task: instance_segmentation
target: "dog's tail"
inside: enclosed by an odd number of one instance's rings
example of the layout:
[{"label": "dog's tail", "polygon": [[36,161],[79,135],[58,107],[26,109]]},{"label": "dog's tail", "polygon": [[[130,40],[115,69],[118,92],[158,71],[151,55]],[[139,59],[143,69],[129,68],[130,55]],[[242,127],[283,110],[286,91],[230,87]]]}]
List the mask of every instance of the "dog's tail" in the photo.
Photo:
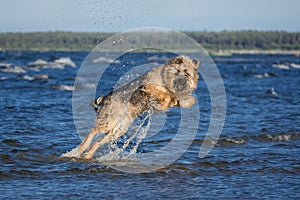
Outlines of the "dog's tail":
[{"label": "dog's tail", "polygon": [[96,99],[91,101],[90,105],[94,108],[97,113],[99,109],[102,104],[103,98],[105,97],[101,96],[97,98]]}]

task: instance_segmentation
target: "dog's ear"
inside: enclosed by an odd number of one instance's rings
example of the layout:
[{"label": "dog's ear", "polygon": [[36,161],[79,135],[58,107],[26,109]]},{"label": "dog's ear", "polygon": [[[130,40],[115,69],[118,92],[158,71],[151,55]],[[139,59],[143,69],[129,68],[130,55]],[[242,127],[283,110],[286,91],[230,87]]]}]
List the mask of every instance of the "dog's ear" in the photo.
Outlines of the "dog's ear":
[{"label": "dog's ear", "polygon": [[104,97],[103,96],[99,96],[95,101],[96,106],[97,105],[101,104]]},{"label": "dog's ear", "polygon": [[198,59],[194,59],[192,60],[193,64],[197,67],[196,68],[200,67],[200,60]]},{"label": "dog's ear", "polygon": [[92,100],[90,103],[90,105],[94,108],[97,113],[98,111],[99,106],[100,108],[100,104],[101,104],[104,97],[102,96],[98,97],[96,100]]},{"label": "dog's ear", "polygon": [[185,63],[184,62],[184,57],[180,56],[176,57],[175,58],[174,63],[177,64]]},{"label": "dog's ear", "polygon": [[184,62],[184,57],[182,56],[179,56],[175,57],[169,60],[168,64],[170,65],[175,64],[180,64]]}]

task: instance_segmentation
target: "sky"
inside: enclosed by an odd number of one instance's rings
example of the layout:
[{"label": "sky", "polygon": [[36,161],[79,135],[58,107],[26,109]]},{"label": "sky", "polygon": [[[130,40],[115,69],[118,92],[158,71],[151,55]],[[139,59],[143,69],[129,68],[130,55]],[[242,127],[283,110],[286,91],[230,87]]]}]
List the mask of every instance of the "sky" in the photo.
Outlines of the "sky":
[{"label": "sky", "polygon": [[69,31],[92,32],[117,32],[146,27],[157,27],[166,28],[178,31],[211,31],[234,30],[263,30],[267,31],[271,30],[295,32],[300,32],[300,0],[122,0],[25,0],[0,0],[0,32],[23,32],[46,31]]}]

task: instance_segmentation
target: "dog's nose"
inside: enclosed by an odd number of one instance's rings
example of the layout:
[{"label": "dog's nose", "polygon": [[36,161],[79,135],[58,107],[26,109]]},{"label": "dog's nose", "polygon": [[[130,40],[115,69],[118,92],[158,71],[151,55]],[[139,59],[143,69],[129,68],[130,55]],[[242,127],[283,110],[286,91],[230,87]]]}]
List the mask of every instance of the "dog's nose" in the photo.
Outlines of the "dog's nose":
[{"label": "dog's nose", "polygon": [[185,78],[183,77],[185,76],[180,76],[173,81],[174,88],[178,91],[181,91],[185,89],[187,86],[187,82]]}]

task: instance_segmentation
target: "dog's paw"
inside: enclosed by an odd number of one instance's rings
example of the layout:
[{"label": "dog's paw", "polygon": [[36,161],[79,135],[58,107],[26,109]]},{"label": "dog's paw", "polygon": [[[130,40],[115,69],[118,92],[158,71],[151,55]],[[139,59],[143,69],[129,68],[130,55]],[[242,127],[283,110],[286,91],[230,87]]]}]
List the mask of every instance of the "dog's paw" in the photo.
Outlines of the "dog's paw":
[{"label": "dog's paw", "polygon": [[153,108],[155,110],[159,111],[163,111],[167,109],[167,106],[164,105],[155,98],[151,98],[149,103],[148,106],[149,108]]},{"label": "dog's paw", "polygon": [[94,156],[92,154],[86,153],[82,155],[82,158],[88,160],[89,160]]},{"label": "dog's paw", "polygon": [[195,102],[195,101],[194,97],[190,96],[186,97],[182,99],[180,99],[179,103],[181,107],[186,108],[190,108]]}]

